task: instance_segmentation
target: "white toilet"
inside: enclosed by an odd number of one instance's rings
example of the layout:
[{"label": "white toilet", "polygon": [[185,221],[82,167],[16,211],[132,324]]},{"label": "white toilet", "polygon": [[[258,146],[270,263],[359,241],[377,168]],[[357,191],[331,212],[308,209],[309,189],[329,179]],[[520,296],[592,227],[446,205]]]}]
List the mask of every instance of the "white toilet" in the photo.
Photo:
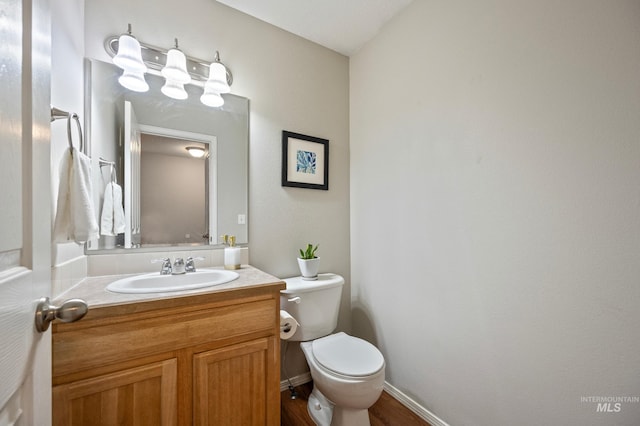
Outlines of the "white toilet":
[{"label": "white toilet", "polygon": [[310,281],[297,277],[285,279],[287,288],[281,291],[281,309],[287,311],[300,323],[294,335],[288,340],[299,341],[310,368],[310,372],[314,382],[314,387],[308,402],[308,412],[318,426],[351,426],[370,425],[368,413],[368,408],[376,402],[382,392],[385,375],[385,364],[383,356],[378,349],[367,341],[348,335],[343,332],[332,334],[336,327],[344,278],[335,274],[319,274],[317,281]]}]

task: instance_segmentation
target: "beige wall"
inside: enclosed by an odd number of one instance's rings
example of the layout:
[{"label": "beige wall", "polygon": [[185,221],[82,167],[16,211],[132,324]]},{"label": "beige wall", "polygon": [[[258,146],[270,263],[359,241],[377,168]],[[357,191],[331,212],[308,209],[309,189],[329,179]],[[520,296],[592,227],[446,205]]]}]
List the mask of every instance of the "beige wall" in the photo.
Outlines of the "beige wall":
[{"label": "beige wall", "polygon": [[351,60],[351,227],[353,330],[377,343],[387,359],[387,380],[452,425],[518,425],[639,424],[639,403],[624,403],[619,413],[596,413],[596,403],[581,402],[581,396],[637,396],[640,355],[640,285],[640,2],[628,0],[507,1],[415,1]]}]

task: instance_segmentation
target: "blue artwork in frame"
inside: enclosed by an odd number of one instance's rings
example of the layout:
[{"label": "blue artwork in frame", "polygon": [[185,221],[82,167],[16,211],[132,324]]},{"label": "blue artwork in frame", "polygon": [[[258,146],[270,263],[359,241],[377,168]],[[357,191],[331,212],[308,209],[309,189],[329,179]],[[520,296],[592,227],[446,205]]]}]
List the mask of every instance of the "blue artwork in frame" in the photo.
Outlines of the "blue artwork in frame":
[{"label": "blue artwork in frame", "polygon": [[317,156],[315,152],[311,152],[302,150],[297,150],[297,163],[296,168],[297,172],[315,174],[316,172],[316,158]]},{"label": "blue artwork in frame", "polygon": [[328,170],[329,140],[287,131],[283,131],[282,136],[282,186],[328,190]]}]

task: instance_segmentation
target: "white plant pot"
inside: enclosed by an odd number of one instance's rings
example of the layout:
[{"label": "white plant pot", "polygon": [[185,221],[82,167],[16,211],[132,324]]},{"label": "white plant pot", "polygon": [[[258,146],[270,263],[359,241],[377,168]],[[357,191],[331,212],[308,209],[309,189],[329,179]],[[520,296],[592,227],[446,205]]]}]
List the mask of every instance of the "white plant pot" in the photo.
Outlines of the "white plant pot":
[{"label": "white plant pot", "polygon": [[321,258],[317,257],[312,259],[305,259],[297,258],[298,263],[301,273],[303,279],[308,280],[316,280],[317,278],[320,263],[320,259]]}]

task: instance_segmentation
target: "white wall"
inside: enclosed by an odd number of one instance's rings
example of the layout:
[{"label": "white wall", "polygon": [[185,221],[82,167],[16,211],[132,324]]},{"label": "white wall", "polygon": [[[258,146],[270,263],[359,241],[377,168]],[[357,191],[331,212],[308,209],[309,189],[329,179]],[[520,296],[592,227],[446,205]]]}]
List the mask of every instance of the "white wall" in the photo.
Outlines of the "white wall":
[{"label": "white wall", "polygon": [[452,425],[639,425],[640,403],[623,403],[619,413],[596,413],[596,403],[581,402],[581,396],[638,396],[640,352],[640,35],[640,2],[633,0],[495,1],[415,1],[351,60],[351,231],[353,331],[378,343],[387,360],[387,380]]},{"label": "white wall", "polygon": [[[80,122],[84,124],[83,58],[84,54],[84,39],[83,26],[78,24],[83,21],[84,9],[84,2],[80,0],[51,0],[51,44],[52,49],[51,68],[51,105],[65,111],[78,113]],[[68,143],[66,119],[61,119],[51,123],[51,161],[52,211],[54,217],[59,183],[59,165],[64,152],[68,147]],[[84,254],[84,245],[73,243],[53,244],[52,257],[52,265],[58,265]],[[72,136],[76,145],[79,145],[75,124],[72,127]]]},{"label": "white wall", "polygon": [[[84,34],[82,24],[84,13],[84,0],[52,0],[50,4],[51,12],[51,95],[50,105],[68,112],[76,112],[79,116],[80,122],[84,124],[83,58],[84,54]],[[52,295],[55,297],[85,277],[87,272],[87,264],[84,255],[84,244],[71,243],[53,244],[50,251],[52,270]],[[59,183],[59,165],[64,152],[68,147],[66,120],[61,119],[50,124],[51,134],[50,153],[51,167],[40,172],[47,173],[51,188],[50,194],[51,202],[50,214],[52,227],[55,215]],[[75,145],[79,150],[78,136],[74,125],[72,132]],[[86,134],[86,129],[83,124],[83,130]]]}]

